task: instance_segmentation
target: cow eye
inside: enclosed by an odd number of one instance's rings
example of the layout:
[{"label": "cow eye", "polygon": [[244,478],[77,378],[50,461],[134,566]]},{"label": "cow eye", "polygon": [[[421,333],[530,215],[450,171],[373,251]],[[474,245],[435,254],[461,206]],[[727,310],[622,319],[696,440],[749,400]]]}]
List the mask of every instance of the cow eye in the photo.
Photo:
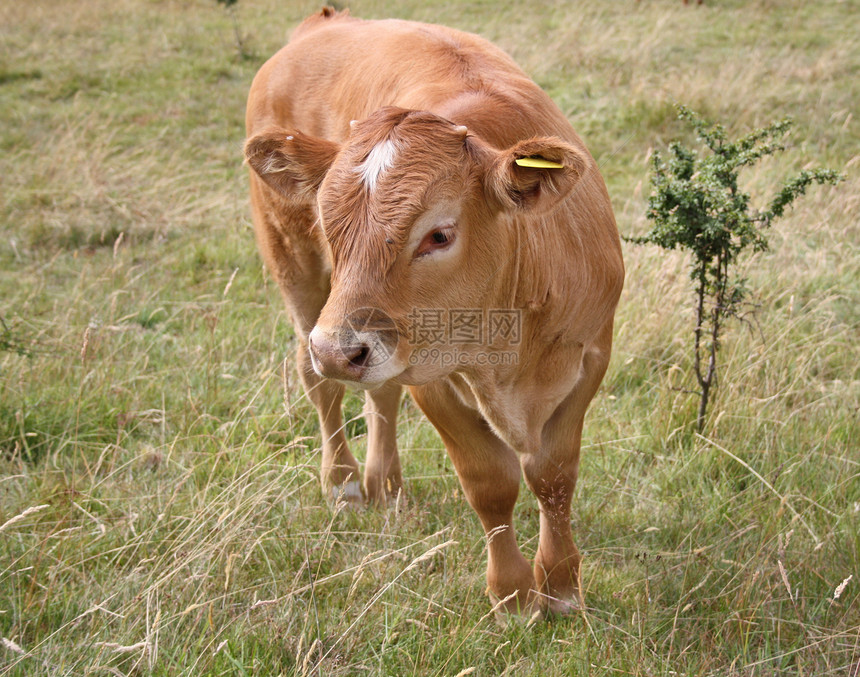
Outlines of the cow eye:
[{"label": "cow eye", "polygon": [[434,229],[425,235],[415,252],[415,258],[425,256],[434,252],[448,248],[453,242],[455,238],[455,227],[452,225],[448,225]]}]

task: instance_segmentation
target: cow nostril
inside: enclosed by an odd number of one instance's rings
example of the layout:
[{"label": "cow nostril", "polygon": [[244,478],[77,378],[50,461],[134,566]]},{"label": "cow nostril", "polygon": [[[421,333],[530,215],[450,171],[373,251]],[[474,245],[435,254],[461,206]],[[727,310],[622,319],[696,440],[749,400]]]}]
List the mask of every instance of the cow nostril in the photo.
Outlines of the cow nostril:
[{"label": "cow nostril", "polygon": [[341,347],[341,354],[347,364],[353,367],[366,367],[371,357],[372,350],[370,346],[365,344],[359,344],[357,345],[345,346]]},{"label": "cow nostril", "polygon": [[370,356],[370,350],[369,346],[363,345],[355,348],[351,355],[348,356],[349,363],[354,366],[360,367],[364,367],[368,361]]}]

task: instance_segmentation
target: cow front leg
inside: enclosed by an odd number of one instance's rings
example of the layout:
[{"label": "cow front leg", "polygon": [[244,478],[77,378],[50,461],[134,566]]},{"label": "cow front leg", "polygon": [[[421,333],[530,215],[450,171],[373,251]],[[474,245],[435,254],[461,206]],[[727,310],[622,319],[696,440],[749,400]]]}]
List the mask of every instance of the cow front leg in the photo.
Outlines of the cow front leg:
[{"label": "cow front leg", "polygon": [[363,505],[363,500],[358,463],[348,448],[342,417],[341,408],[345,387],[338,382],[323,378],[316,374],[313,369],[306,341],[300,339],[297,355],[297,364],[300,377],[307,395],[316,408],[320,422],[322,442],[321,481],[324,496],[333,502],[342,499],[353,505]]},{"label": "cow front leg", "polygon": [[475,450],[463,449],[451,443],[446,445],[457,470],[460,481],[469,502],[478,515],[487,537],[488,560],[486,577],[488,594],[492,603],[498,606],[498,611],[529,616],[538,609],[537,585],[530,565],[519,549],[513,524],[513,509],[518,496],[520,473],[516,457],[513,451],[505,455],[494,453],[472,455]]},{"label": "cow front leg", "polygon": [[513,524],[513,510],[518,496],[521,473],[516,453],[495,435],[478,412],[461,404],[447,386],[438,383],[412,388],[413,397],[440,434],[455,468],[468,502],[477,514],[487,537],[488,560],[486,577],[489,597],[493,604],[498,606],[498,611],[529,616],[538,609],[537,587],[531,567],[519,549]]},{"label": "cow front leg", "polygon": [[577,478],[579,445],[577,440],[576,448],[566,460],[541,455],[524,456],[521,460],[528,486],[538,499],[540,511],[539,544],[534,563],[534,572],[541,596],[540,604],[543,609],[551,613],[567,614],[582,608],[583,604],[580,581],[580,554],[573,540],[570,523],[571,501]]},{"label": "cow front leg", "polygon": [[366,496],[369,502],[378,505],[385,505],[388,499],[396,498],[402,487],[402,478],[396,438],[396,427],[398,411],[403,387],[392,383],[386,383],[378,389],[366,392],[365,410],[368,432],[364,482]]},{"label": "cow front leg", "polygon": [[540,451],[522,456],[521,463],[528,486],[538,499],[540,510],[540,529],[539,544],[535,559],[535,575],[541,594],[541,607],[548,612],[567,614],[583,608],[580,572],[581,556],[574,543],[570,524],[571,502],[577,479],[584,417],[588,406],[594,396],[607,368],[612,327],[611,321],[604,329],[605,348],[593,347],[582,356],[580,377],[575,388],[559,406],[545,425],[542,434]]}]

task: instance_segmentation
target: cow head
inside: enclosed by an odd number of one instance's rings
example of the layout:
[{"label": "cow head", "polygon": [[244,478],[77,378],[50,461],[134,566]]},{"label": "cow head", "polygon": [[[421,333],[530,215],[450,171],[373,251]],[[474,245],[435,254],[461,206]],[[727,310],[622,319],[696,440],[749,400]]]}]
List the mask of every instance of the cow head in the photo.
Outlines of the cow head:
[{"label": "cow head", "polygon": [[[418,351],[431,349],[446,327],[429,328],[425,323],[447,318],[447,310],[483,308],[502,282],[500,275],[517,244],[511,216],[540,213],[551,209],[571,191],[585,169],[585,160],[578,149],[556,138],[534,138],[500,151],[463,128],[431,113],[384,108],[363,121],[352,123],[349,138],[342,144],[275,127],[249,138],[244,151],[251,167],[273,190],[290,200],[316,202],[320,225],[327,241],[332,269],[330,295],[308,340],[314,366],[320,375],[371,387],[392,379],[405,384],[419,384],[453,371],[458,365],[426,360],[418,364],[410,358]],[[520,166],[518,159],[539,157],[538,167]]]}]

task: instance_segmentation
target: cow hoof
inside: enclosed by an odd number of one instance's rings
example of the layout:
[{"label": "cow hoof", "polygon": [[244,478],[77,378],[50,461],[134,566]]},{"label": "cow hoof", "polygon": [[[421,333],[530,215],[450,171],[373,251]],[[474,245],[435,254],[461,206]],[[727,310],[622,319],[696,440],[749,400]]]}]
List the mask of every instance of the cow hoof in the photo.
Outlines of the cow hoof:
[{"label": "cow hoof", "polygon": [[530,614],[515,612],[495,611],[495,621],[498,628],[519,627],[529,628],[536,623],[544,619],[545,615],[539,608]]},{"label": "cow hoof", "polygon": [[547,616],[559,615],[562,616],[575,614],[580,612],[584,607],[581,599],[577,596],[566,599],[545,595],[544,598],[544,611]]},{"label": "cow hoof", "polygon": [[382,509],[386,508],[399,513],[404,511],[406,506],[406,497],[401,485],[399,485],[393,490],[388,489],[384,491],[380,491],[377,487],[365,487],[368,505],[373,507]]},{"label": "cow hoof", "polygon": [[400,486],[395,493],[389,493],[386,504],[388,508],[397,514],[400,514],[406,511],[407,507],[407,502],[405,492]]},{"label": "cow hoof", "polygon": [[530,625],[540,618],[542,613],[536,601],[536,595],[533,589],[524,601],[516,592],[503,599],[501,599],[488,590],[489,599],[493,605],[492,612],[498,625],[505,626],[512,624],[519,624]]},{"label": "cow hoof", "polygon": [[356,481],[350,481],[343,484],[331,486],[328,497],[332,505],[336,506],[342,503],[348,507],[355,508],[363,507],[365,502],[360,482]]},{"label": "cow hoof", "polygon": [[530,612],[517,610],[513,611],[498,609],[494,609],[494,616],[496,624],[499,628],[516,627],[523,627],[528,628],[544,618],[544,614],[540,609],[536,608]]}]

